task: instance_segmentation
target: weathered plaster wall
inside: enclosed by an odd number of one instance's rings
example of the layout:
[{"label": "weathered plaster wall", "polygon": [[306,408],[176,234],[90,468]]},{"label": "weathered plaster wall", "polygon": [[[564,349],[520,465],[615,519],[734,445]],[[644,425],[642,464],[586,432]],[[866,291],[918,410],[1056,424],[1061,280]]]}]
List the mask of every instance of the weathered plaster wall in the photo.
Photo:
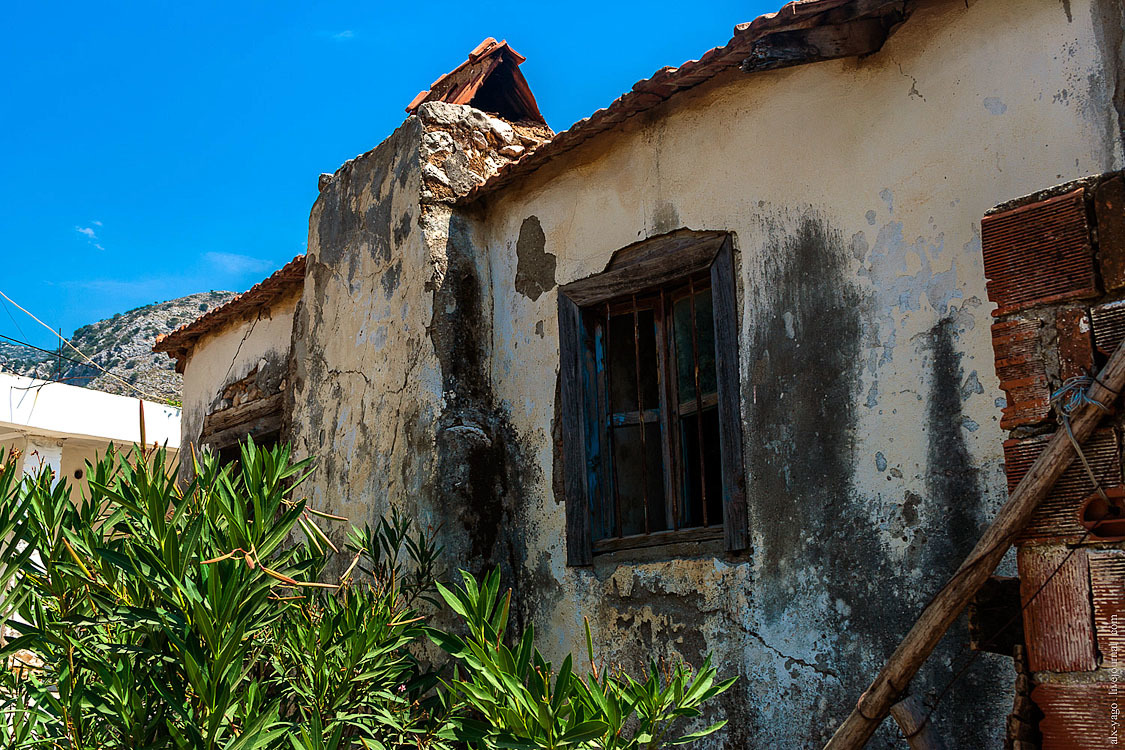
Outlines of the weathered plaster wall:
[{"label": "weathered plaster wall", "polygon": [[346,163],[325,183],[311,214],[304,299],[293,334],[294,363],[293,440],[299,455],[316,455],[320,465],[306,489],[314,503],[363,525],[398,507],[442,539],[449,565],[479,569],[503,556],[498,544],[502,502],[497,488],[506,482],[493,453],[505,440],[505,428],[492,412],[489,323],[492,318],[487,256],[474,250],[484,245],[449,204],[509,159],[499,152],[522,141],[511,125],[464,106],[429,102],[377,148]]},{"label": "weathered plaster wall", "polygon": [[198,444],[205,416],[219,408],[223,392],[228,386],[255,371],[263,391],[277,392],[288,375],[290,346],[295,312],[301,297],[299,288],[254,317],[206,335],[197,341],[185,364],[184,373],[183,407],[181,428],[184,462],[181,468],[181,477],[190,469],[191,450]]},{"label": "weathered plaster wall", "polygon": [[[979,218],[991,205],[1044,185],[1122,165],[1118,73],[1102,61],[1119,57],[1120,4],[1098,1],[925,2],[877,55],[749,76],[734,73],[561,160],[480,208],[490,255],[493,296],[491,386],[518,437],[519,452],[543,470],[527,478],[512,516],[519,524],[512,550],[517,598],[553,656],[581,648],[584,615],[610,660],[629,664],[672,651],[696,663],[706,650],[743,679],[723,704],[731,721],[716,747],[815,747],[827,738],[924,604],[950,573],[1004,497],[999,417],[979,242]],[[740,352],[745,458],[753,550],[746,558],[601,559],[590,569],[565,568],[564,509],[552,485],[556,381],[543,372],[558,365],[554,286],[601,271],[615,249],[677,227],[735,232],[741,290]],[[941,731],[968,749],[995,745],[1010,703],[1011,663],[985,655],[941,705]],[[947,680],[965,638],[960,629],[941,646],[916,687],[929,694]],[[886,730],[881,746],[900,743]]]},{"label": "weathered plaster wall", "polygon": [[340,513],[361,524],[387,512],[387,496],[413,498],[423,491],[426,472],[415,469],[415,461],[429,463],[433,436],[427,429],[416,435],[414,424],[429,424],[440,405],[440,387],[434,359],[425,345],[430,314],[425,299],[432,266],[418,229],[421,182],[418,144],[422,131],[417,118],[410,118],[377,148],[343,165],[324,187],[311,213],[304,298],[293,333],[294,376],[293,441],[298,454],[317,456],[319,467],[306,489],[315,505]]}]

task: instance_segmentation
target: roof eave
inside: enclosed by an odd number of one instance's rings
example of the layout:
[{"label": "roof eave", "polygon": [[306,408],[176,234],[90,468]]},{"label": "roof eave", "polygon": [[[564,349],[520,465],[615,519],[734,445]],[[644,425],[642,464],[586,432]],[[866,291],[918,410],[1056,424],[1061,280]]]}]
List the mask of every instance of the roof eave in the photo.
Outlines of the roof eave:
[{"label": "roof eave", "polygon": [[689,61],[678,67],[667,66],[633,85],[632,89],[604,108],[579,121],[535,150],[508,164],[460,198],[458,205],[469,205],[532,173],[561,155],[614,128],[625,120],[661,105],[678,94],[695,87],[727,71],[740,70],[749,73],[877,52],[890,34],[909,14],[909,0],[796,0],[776,11],[735,27],[732,39],[724,46],[711,49],[697,60]]}]

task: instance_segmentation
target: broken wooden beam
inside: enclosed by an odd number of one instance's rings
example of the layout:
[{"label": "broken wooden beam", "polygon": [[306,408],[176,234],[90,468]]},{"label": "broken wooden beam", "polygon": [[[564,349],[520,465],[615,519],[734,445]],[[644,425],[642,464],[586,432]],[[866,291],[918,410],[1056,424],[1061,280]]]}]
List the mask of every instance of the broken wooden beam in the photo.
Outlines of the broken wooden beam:
[{"label": "broken wooden beam", "polygon": [[[855,708],[825,746],[825,750],[857,750],[866,744],[950,626],[993,572],[1016,536],[1027,524],[1033,512],[1075,458],[1075,452],[1065,429],[1060,427],[955,574],[930,602],[870,686],[861,696]],[[1110,407],[1125,386],[1125,344],[1123,340],[1087,391],[1088,399]],[[1070,415],[1071,432],[1080,446],[1095,429],[1105,412],[1095,404],[1085,403]]]},{"label": "broken wooden beam", "polygon": [[742,62],[740,67],[743,72],[756,72],[833,59],[866,55],[878,51],[885,41],[894,22],[889,17],[876,17],[859,19],[845,23],[770,34],[753,42],[748,55]]}]

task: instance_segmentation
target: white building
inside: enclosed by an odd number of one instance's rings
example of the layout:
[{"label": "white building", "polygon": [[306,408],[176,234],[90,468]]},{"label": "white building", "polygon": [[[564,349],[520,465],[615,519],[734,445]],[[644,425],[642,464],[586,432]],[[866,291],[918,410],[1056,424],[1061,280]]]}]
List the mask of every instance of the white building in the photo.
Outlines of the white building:
[{"label": "white building", "polygon": [[33,474],[43,465],[51,466],[57,477],[67,477],[74,486],[86,490],[86,463],[102,456],[110,444],[127,446],[140,441],[140,412],[143,407],[146,443],[166,446],[173,461],[179,452],[181,408],[69,385],[0,372],[0,450],[20,450],[22,471]]}]

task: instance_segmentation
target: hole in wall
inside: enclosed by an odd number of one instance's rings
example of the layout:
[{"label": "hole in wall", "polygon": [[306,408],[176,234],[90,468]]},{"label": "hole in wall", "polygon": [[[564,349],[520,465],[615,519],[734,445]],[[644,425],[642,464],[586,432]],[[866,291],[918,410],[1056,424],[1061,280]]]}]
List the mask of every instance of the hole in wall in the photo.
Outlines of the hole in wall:
[{"label": "hole in wall", "polygon": [[1125,539],[1125,486],[1104,489],[1104,496],[1097,492],[1090,495],[1082,504],[1079,511],[1079,522],[1089,533],[1092,538],[1119,540]]}]

